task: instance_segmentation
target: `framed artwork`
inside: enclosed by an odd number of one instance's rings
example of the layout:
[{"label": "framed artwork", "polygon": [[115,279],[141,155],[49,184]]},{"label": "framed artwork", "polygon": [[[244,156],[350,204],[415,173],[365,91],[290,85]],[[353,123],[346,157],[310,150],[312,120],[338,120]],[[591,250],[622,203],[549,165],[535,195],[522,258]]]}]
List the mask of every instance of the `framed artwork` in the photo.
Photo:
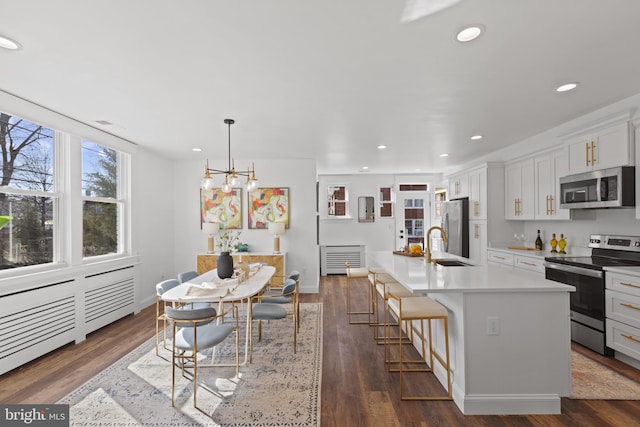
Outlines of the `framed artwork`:
[{"label": "framed artwork", "polygon": [[201,205],[200,210],[201,224],[204,222],[218,222],[220,225],[220,229],[242,229],[242,190],[238,188],[234,188],[231,192],[225,194],[221,189],[201,190]]},{"label": "framed artwork", "polygon": [[249,229],[267,229],[270,222],[284,222],[285,228],[289,228],[289,188],[259,188],[249,193],[248,226]]}]

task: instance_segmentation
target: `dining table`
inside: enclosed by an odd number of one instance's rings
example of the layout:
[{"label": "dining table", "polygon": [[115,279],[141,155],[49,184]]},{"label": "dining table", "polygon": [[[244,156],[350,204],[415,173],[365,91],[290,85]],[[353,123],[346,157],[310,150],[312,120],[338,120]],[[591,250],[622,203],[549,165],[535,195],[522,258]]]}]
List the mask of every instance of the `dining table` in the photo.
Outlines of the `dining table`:
[{"label": "dining table", "polygon": [[[245,341],[244,359],[241,365],[246,365],[248,358],[250,310],[248,308],[252,298],[267,287],[276,270],[274,266],[262,265],[251,265],[247,276],[243,281],[239,278],[219,279],[217,273],[217,269],[210,270],[196,277],[169,290],[162,295],[162,300],[172,303],[188,304],[198,302],[204,302],[218,305],[218,311],[222,312],[224,303],[247,303],[246,316]],[[211,365],[214,365],[213,360],[215,351],[212,356]]]}]

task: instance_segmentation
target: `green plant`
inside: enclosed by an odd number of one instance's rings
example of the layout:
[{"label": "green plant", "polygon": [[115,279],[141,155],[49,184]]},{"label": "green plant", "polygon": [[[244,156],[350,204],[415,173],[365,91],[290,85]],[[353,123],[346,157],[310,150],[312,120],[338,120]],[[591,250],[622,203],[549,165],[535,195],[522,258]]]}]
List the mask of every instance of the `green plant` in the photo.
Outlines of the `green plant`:
[{"label": "green plant", "polygon": [[239,237],[241,233],[240,231],[224,230],[219,231],[219,236],[216,242],[216,246],[220,249],[220,252],[231,252],[236,251],[239,244]]}]

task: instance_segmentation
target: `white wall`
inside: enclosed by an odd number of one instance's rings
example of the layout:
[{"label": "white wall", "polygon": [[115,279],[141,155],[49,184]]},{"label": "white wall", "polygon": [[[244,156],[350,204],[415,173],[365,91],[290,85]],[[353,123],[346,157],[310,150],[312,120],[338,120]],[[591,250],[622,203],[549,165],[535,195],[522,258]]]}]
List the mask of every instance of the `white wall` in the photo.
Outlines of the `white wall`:
[{"label": "white wall", "polygon": [[[290,225],[280,239],[282,252],[287,252],[287,272],[297,270],[301,272],[300,284],[302,292],[317,292],[319,284],[319,253],[316,241],[316,167],[314,159],[263,159],[255,161],[255,169],[260,187],[289,187]],[[199,214],[200,204],[200,194],[199,187],[203,172],[205,159],[195,161],[178,161],[174,163],[173,182],[166,188],[172,199],[174,212],[171,232],[174,240],[174,255],[173,268],[175,272],[196,269],[196,255],[205,253],[207,248],[207,236],[201,231]],[[242,190],[243,227],[240,237],[241,241],[249,244],[249,250],[253,252],[273,252],[273,236],[266,230],[249,230],[247,217],[248,207],[246,190]],[[235,159],[236,165],[251,164],[252,160]],[[215,165],[210,160],[211,168]]]},{"label": "white wall", "polygon": [[173,265],[174,253],[174,235],[172,231],[174,219],[173,182],[172,176],[173,162],[143,149],[139,149],[132,159],[132,179],[133,183],[131,199],[132,209],[132,230],[133,254],[140,256],[140,264],[141,277],[137,300],[143,308],[155,302],[155,285],[160,281],[171,278],[175,278],[176,272]]},{"label": "white wall", "polygon": [[[391,186],[396,192],[398,183],[429,183],[431,195],[433,183],[440,183],[442,179],[440,175],[404,175],[359,173],[352,175],[322,175],[318,176],[320,201],[320,245],[366,245],[366,251],[394,250],[396,245],[395,240],[395,209],[393,218],[379,218],[379,188]],[[340,184],[347,185],[349,194],[349,212],[352,218],[346,219],[326,218],[327,192],[327,185]],[[358,222],[357,214],[358,196],[373,196],[376,215],[374,222]]]}]

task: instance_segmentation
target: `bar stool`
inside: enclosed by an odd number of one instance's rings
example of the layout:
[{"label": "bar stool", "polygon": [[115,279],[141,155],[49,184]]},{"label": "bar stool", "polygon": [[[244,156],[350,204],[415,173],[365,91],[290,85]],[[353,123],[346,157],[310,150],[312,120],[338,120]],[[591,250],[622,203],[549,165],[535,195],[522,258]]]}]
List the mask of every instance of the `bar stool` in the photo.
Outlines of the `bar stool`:
[{"label": "bar stool", "polygon": [[[387,305],[390,291],[396,295],[400,295],[407,298],[415,296],[411,292],[387,273],[378,273],[375,280],[376,284],[375,306],[374,310],[378,313],[379,318],[378,298],[382,298],[384,318],[382,323],[376,322],[374,329],[374,339],[376,343],[385,345],[385,361],[388,363],[392,362],[390,359],[391,326],[395,326],[398,324],[391,324],[391,317]],[[411,344],[410,338],[404,338],[400,335],[398,338],[403,344]],[[383,333],[381,337],[379,334],[379,328],[383,327]]]},{"label": "bar stool", "polygon": [[[436,301],[425,296],[407,298],[389,292],[388,309],[398,318],[399,334],[402,335],[402,321],[409,321],[407,328],[413,329],[413,321],[420,320],[420,337],[422,341],[422,358],[418,360],[403,360],[402,344],[398,339],[399,349],[398,369],[388,369],[400,373],[400,394],[401,400],[452,400],[450,360],[448,334],[448,313],[446,308]],[[447,370],[447,396],[405,396],[403,390],[403,377],[405,372],[433,372],[434,357]],[[431,326],[431,320],[443,319],[444,327],[446,362],[436,351],[434,353]],[[404,369],[404,363],[426,363],[424,324],[425,319],[428,323],[429,357],[429,368]]]},{"label": "bar stool", "polygon": [[[386,274],[386,270],[380,268],[376,268],[370,267],[368,273],[368,277],[370,285],[370,295],[371,301],[370,301],[372,313],[369,324],[370,326],[375,327],[379,324],[379,314],[377,311],[377,301],[376,282],[376,278],[378,274]],[[374,328],[374,336],[376,335],[376,331]]]},{"label": "bar stool", "polygon": [[[367,311],[353,311],[351,305],[351,278],[368,278],[369,269],[365,267],[355,268],[351,268],[348,262],[345,262],[345,266],[347,278],[347,313],[350,324],[369,324],[371,320],[372,313],[370,306]],[[367,314],[369,318],[365,321],[358,321],[352,320],[352,315],[360,315],[362,314]],[[372,288],[368,287],[369,294],[368,296],[368,300],[371,301],[371,289]]]}]

